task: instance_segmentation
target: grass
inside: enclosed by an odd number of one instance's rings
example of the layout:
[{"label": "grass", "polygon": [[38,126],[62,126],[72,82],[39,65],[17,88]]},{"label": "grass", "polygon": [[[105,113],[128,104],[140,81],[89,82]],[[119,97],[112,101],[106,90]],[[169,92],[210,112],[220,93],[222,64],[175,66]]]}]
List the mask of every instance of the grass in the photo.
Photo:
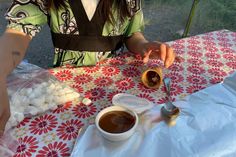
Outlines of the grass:
[{"label": "grass", "polygon": [[[151,35],[157,36],[161,35],[162,40],[167,41],[182,37],[175,32],[177,32],[184,29],[186,24],[193,0],[143,0],[144,2],[143,9],[144,7],[144,13],[146,21],[146,28],[148,36],[153,36]],[[216,30],[227,29],[232,31],[236,31],[236,0],[201,0],[196,8],[191,27],[190,28],[190,35],[194,35]]]}]

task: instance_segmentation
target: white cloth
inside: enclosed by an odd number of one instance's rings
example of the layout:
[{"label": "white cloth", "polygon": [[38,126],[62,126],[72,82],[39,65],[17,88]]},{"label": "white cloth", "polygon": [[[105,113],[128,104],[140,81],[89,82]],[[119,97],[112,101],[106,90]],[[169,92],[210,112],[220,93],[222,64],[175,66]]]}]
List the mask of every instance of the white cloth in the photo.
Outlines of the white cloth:
[{"label": "white cloth", "polygon": [[172,127],[168,127],[163,121],[159,122],[160,116],[160,111],[161,105],[153,108],[141,116],[141,122],[134,135],[126,141],[118,142],[110,142],[104,139],[94,125],[89,126],[82,137],[77,142],[75,145],[71,155],[73,157],[81,156],[92,157],[94,156],[99,157],[121,157],[125,156],[134,157],[202,157],[236,157],[236,122],[236,71],[234,74],[224,80],[224,82],[210,87],[188,96],[185,101],[174,102],[181,110],[180,116],[177,118],[176,125]]},{"label": "white cloth", "polygon": [[92,17],[93,17],[96,10],[97,6],[99,2],[99,0],[81,0],[82,3],[85,11],[89,20],[91,21]]}]

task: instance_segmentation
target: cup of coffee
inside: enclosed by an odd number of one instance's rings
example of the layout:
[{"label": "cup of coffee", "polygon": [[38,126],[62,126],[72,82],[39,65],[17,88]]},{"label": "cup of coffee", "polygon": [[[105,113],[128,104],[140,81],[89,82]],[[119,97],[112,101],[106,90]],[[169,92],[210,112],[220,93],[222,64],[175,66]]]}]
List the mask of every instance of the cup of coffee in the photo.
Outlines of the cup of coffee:
[{"label": "cup of coffee", "polygon": [[136,128],[138,124],[138,117],[136,113],[124,107],[118,106],[110,106],[112,107],[108,107],[99,112],[97,116],[96,115],[95,124],[96,126],[104,138],[105,138],[111,141],[120,141],[128,139],[135,131]]}]

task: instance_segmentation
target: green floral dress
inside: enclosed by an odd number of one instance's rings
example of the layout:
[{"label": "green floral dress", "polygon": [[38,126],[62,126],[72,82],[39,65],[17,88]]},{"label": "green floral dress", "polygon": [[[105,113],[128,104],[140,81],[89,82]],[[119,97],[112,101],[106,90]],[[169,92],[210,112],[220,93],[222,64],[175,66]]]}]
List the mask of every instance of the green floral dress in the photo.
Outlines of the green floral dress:
[{"label": "green floral dress", "polygon": [[[68,34],[79,35],[80,32],[77,26],[78,21],[76,19],[70,6],[67,0],[67,7],[62,9],[58,10],[53,9],[47,10],[45,6],[44,0],[15,0],[10,7],[7,12],[5,16],[9,23],[7,27],[13,29],[23,32],[33,37],[40,31],[43,25],[48,24],[52,32],[63,34]],[[121,49],[116,51],[115,53],[111,51],[105,52],[98,52],[78,51],[66,49],[55,47],[54,61],[54,65],[56,65],[59,58],[63,52],[63,56],[60,61],[60,65],[68,64],[72,64],[78,66],[86,66],[95,65],[97,62],[109,57],[115,56],[121,52]],[[142,31],[144,26],[143,17],[143,13],[140,7],[132,17],[128,17],[121,23],[117,18],[112,26],[109,22],[105,22],[102,31],[102,36],[113,36],[122,35],[125,37],[130,37],[133,33]],[[114,17],[117,17],[117,12],[113,4],[112,10]],[[134,7],[132,1],[133,0],[127,0],[130,8]]]}]

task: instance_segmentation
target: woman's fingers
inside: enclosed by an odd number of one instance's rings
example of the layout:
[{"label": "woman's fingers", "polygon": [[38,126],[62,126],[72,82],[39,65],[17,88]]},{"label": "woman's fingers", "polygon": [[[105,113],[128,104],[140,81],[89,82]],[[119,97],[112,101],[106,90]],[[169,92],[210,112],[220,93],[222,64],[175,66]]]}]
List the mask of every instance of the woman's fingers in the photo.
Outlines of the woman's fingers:
[{"label": "woman's fingers", "polygon": [[167,51],[167,46],[165,44],[161,44],[160,47],[160,57],[162,61],[165,61],[166,59],[167,53],[166,55]]},{"label": "woman's fingers", "polygon": [[172,65],[175,59],[175,54],[173,49],[169,47],[166,47],[166,57],[164,61],[164,64],[167,69],[170,65]]},{"label": "woman's fingers", "polygon": [[172,65],[175,59],[175,55],[176,56],[173,49],[167,45],[162,43],[152,42],[147,46],[148,48],[148,49],[144,54],[143,59],[143,63],[147,63],[149,59],[149,58],[156,59],[160,58],[164,63],[165,67],[167,68],[171,65]]},{"label": "woman's fingers", "polygon": [[144,53],[143,62],[144,63],[146,64],[148,62],[150,54],[152,53],[152,50],[151,49],[149,50],[148,51]]}]

